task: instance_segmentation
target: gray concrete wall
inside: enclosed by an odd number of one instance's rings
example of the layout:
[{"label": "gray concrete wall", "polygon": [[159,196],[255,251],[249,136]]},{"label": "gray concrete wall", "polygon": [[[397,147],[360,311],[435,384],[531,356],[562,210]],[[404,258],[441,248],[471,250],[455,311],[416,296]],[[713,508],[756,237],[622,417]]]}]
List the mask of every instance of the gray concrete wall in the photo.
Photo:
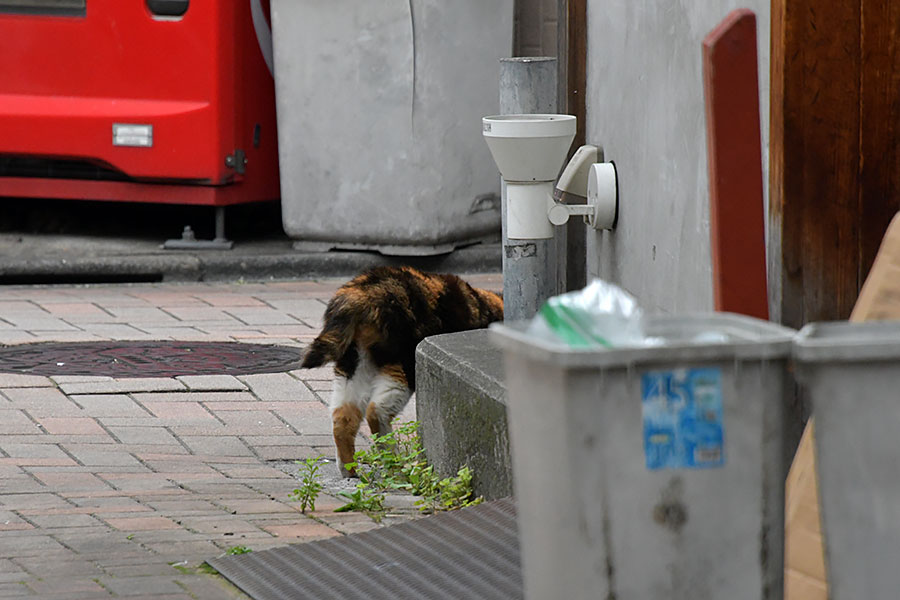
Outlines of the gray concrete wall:
[{"label": "gray concrete wall", "polygon": [[615,161],[619,173],[620,217],[615,232],[588,233],[587,261],[589,276],[598,276],[619,283],[636,295],[645,309],[656,313],[712,309],[708,184],[701,45],[703,39],[733,8],[746,7],[757,13],[764,166],[767,162],[769,31],[769,0],[591,0],[588,4],[587,118],[586,141],[604,147],[607,160]]}]

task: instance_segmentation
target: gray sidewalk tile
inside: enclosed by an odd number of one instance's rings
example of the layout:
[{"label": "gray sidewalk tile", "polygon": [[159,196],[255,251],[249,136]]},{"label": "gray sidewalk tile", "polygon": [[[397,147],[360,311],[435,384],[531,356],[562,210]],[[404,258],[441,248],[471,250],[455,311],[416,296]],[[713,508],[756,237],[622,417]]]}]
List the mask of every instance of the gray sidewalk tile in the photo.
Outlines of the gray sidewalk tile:
[{"label": "gray sidewalk tile", "polygon": [[151,378],[153,379],[111,379],[99,381],[89,381],[67,382],[60,383],[59,387],[66,395],[71,396],[85,394],[91,395],[102,394],[124,394],[132,392],[151,392],[177,390],[181,390],[185,387],[178,381],[171,379]]},{"label": "gray sidewalk tile", "polygon": [[234,437],[202,436],[185,436],[180,437],[181,441],[194,453],[199,454],[204,454],[228,456],[252,456],[251,450],[242,442],[238,439]]},{"label": "gray sidewalk tile", "polygon": [[27,416],[25,412],[21,410],[11,409],[0,409],[0,434],[32,434],[42,432],[41,428]]},{"label": "gray sidewalk tile", "polygon": [[49,377],[15,373],[0,373],[0,389],[15,388],[51,387],[55,384]]},{"label": "gray sidewalk tile", "polygon": [[75,396],[73,401],[82,407],[85,414],[92,417],[150,417],[151,415],[126,394],[89,394]]},{"label": "gray sidewalk tile", "polygon": [[163,427],[129,426],[110,426],[109,430],[118,440],[125,444],[157,445],[174,446],[178,445],[178,441],[167,431]]},{"label": "gray sidewalk tile", "polygon": [[102,577],[98,578],[99,583],[118,596],[129,597],[144,595],[177,594],[184,593],[184,589],[175,582],[172,576],[154,576],[125,577]]},{"label": "gray sidewalk tile", "polygon": [[286,401],[297,402],[316,401],[311,392],[300,379],[299,380],[286,373],[271,374],[245,375],[238,378],[248,385],[253,393],[261,400],[268,401]]},{"label": "gray sidewalk tile", "polygon": [[131,397],[135,400],[141,403],[146,401],[155,402],[164,402],[166,401],[177,402],[191,401],[196,403],[207,402],[255,401],[255,397],[247,391],[196,391],[189,394],[182,393],[189,390],[185,389],[179,392],[148,392],[134,393]]},{"label": "gray sidewalk tile", "polygon": [[195,376],[182,376],[175,378],[186,386],[192,392],[221,391],[243,391],[247,389],[246,385],[235,377],[230,375],[197,375]]}]

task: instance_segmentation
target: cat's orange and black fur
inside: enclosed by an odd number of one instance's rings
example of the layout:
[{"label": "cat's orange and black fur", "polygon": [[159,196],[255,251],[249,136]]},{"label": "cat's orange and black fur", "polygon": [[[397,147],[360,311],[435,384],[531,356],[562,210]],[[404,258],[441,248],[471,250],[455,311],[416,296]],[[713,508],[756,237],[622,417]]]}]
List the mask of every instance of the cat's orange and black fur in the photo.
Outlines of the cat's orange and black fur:
[{"label": "cat's orange and black fur", "polygon": [[372,432],[383,435],[391,431],[391,421],[403,410],[415,389],[415,348],[426,336],[482,328],[503,318],[503,301],[500,294],[472,287],[456,275],[427,273],[408,267],[377,267],[361,274],[339,288],[326,308],[323,329],[310,346],[302,362],[302,368],[314,368],[333,361],[335,377],[331,408],[337,459],[344,475],[352,476],[343,466],[353,461],[355,439],[364,415]]}]

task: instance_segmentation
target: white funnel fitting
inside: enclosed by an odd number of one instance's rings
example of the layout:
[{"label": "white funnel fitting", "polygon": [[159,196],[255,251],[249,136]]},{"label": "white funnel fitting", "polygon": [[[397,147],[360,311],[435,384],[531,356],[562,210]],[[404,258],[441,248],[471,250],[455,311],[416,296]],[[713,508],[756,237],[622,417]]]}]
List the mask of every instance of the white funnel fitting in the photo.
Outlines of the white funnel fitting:
[{"label": "white funnel fitting", "polygon": [[562,167],[576,131],[576,117],[569,115],[547,114],[524,114],[483,117],[483,135],[502,176],[507,183],[507,238],[512,239],[540,239],[553,237],[553,227],[546,214],[553,203],[553,185]]}]

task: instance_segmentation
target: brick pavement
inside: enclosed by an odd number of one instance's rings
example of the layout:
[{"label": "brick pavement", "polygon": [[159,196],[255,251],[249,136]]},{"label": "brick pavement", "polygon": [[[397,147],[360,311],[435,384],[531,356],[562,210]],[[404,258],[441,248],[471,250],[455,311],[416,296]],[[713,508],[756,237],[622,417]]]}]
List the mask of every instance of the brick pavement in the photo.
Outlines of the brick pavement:
[{"label": "brick pavement", "polygon": [[[215,375],[130,379],[85,376],[51,377],[0,373],[0,598],[33,598],[67,600],[119,597],[160,600],[246,598],[221,578],[203,572],[202,562],[238,545],[258,549],[358,532],[380,526],[363,515],[332,512],[341,502],[335,497],[321,496],[315,513],[303,515],[288,497],[297,481],[271,463],[331,453],[330,420],[326,405],[331,386],[330,368],[284,373],[238,376]],[[266,283],[0,287],[0,344],[51,341],[138,340],[227,341],[305,345],[317,333],[325,303],[341,281],[282,281]],[[468,276],[475,285],[499,288],[499,275]]]}]

